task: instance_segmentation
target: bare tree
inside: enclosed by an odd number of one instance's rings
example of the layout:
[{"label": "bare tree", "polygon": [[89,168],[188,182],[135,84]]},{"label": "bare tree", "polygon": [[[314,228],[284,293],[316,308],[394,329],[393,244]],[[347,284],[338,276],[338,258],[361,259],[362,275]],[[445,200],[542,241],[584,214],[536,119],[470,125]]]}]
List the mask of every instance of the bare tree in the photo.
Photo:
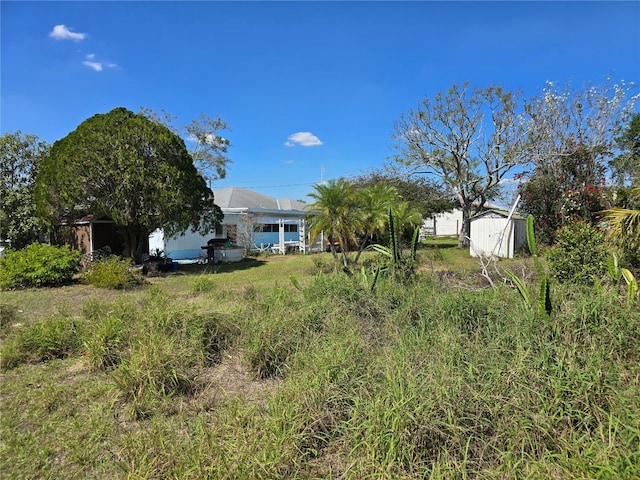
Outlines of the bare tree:
[{"label": "bare tree", "polygon": [[220,117],[212,117],[207,114],[203,113],[196,119],[192,120],[190,124],[183,126],[177,125],[177,117],[164,110],[159,114],[147,107],[141,107],[141,113],[153,121],[164,125],[174,133],[186,140],[187,148],[197,169],[208,181],[210,188],[212,181],[225,178],[227,165],[232,162],[227,156],[230,141],[220,134],[224,131],[229,130],[228,124]]},{"label": "bare tree", "polygon": [[517,166],[526,163],[525,144],[526,135],[525,122],[518,112],[519,102],[517,93],[509,92],[498,86],[493,86],[483,89],[472,88],[467,82],[461,86],[454,85],[445,93],[439,92],[431,99],[425,96],[416,110],[411,110],[396,123],[394,139],[399,153],[395,156],[396,162],[408,169],[408,173],[434,176],[455,195],[463,214],[463,223],[458,242],[460,247],[469,245],[470,220],[474,212],[482,208],[487,200],[497,196],[500,185],[507,173]]}]

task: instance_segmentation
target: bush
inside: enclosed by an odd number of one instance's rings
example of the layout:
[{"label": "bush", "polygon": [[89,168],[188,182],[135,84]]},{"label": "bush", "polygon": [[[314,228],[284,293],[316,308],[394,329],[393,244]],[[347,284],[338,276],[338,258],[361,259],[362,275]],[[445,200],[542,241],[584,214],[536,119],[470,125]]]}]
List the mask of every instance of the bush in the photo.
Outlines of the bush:
[{"label": "bush", "polygon": [[23,249],[14,251],[7,251],[4,258],[0,258],[0,289],[9,289],[34,287],[59,286],[70,282],[79,270],[81,256],[79,252],[71,249],[66,246],[54,246],[34,243]]},{"label": "bush", "polygon": [[601,230],[584,222],[576,222],[560,229],[557,233],[557,244],[548,251],[547,258],[551,275],[562,283],[573,283],[583,285],[592,285],[595,278],[606,274],[608,254],[605,242],[605,236]]},{"label": "bush", "polygon": [[99,288],[121,289],[132,288],[143,283],[142,276],[131,269],[131,259],[121,259],[116,256],[111,256],[104,259],[92,262],[83,278],[84,282]]}]

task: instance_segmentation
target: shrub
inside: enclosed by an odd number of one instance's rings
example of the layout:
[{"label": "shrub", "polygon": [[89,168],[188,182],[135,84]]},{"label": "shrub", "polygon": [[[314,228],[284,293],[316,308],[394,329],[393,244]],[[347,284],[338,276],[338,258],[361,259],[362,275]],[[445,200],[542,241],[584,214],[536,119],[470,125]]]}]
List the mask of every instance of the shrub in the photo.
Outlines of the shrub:
[{"label": "shrub", "polygon": [[131,269],[131,259],[121,259],[116,256],[111,256],[104,259],[92,262],[83,278],[84,282],[99,288],[122,289],[130,288],[143,284],[142,276]]},{"label": "shrub", "polygon": [[77,251],[72,250],[66,246],[53,246],[34,243],[21,250],[7,251],[5,257],[0,260],[0,289],[10,289],[32,287],[59,286],[70,282],[79,270],[81,254]]},{"label": "shrub", "polygon": [[573,283],[583,285],[592,285],[595,278],[606,274],[608,254],[603,231],[584,222],[576,222],[560,229],[557,233],[557,244],[548,251],[547,258],[551,274],[562,283]]}]

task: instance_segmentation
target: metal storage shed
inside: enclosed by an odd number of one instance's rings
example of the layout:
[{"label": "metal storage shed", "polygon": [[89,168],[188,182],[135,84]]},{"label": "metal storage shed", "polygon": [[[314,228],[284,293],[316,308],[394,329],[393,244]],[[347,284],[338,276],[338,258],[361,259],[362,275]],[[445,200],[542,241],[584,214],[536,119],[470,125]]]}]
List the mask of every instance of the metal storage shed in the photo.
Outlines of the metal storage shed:
[{"label": "metal storage shed", "polygon": [[470,255],[476,257],[488,257],[493,256],[503,258],[513,258],[515,252],[527,249],[526,224],[526,219],[520,215],[514,214],[509,219],[509,211],[497,209],[490,209],[471,218],[470,235]]}]

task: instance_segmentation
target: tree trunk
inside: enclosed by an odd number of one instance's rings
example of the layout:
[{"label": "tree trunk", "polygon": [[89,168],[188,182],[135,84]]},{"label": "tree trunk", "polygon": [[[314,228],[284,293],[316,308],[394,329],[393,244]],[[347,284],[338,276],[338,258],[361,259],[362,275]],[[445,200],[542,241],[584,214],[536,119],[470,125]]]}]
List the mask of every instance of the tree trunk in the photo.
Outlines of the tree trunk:
[{"label": "tree trunk", "polygon": [[470,238],[469,240],[470,232],[470,224],[471,212],[472,204],[466,204],[462,206],[462,212],[463,218],[458,240],[458,248],[466,248],[470,246]]},{"label": "tree trunk", "polygon": [[131,258],[134,263],[141,263],[143,254],[146,246],[149,233],[147,230],[136,225],[130,225],[119,229],[124,241],[124,247],[123,256],[126,258]]}]

